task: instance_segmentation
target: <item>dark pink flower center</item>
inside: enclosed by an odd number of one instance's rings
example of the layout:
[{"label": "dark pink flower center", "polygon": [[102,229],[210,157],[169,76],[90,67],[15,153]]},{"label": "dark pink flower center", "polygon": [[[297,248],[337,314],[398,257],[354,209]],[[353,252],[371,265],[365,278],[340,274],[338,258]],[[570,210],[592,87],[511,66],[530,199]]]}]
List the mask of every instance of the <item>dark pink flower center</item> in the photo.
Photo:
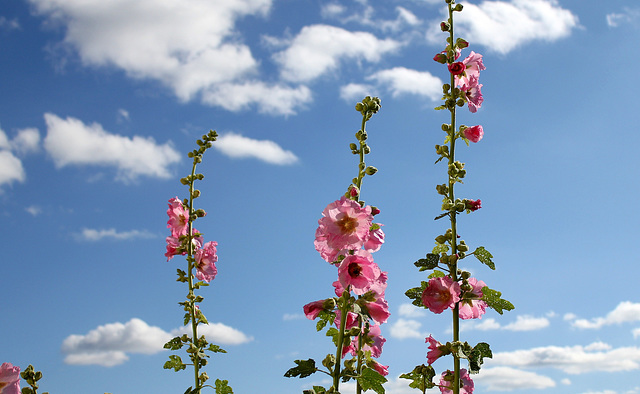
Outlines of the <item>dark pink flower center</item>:
[{"label": "dark pink flower center", "polygon": [[357,227],[357,219],[349,216],[345,214],[342,218],[337,221],[336,224],[340,229],[340,231],[344,234],[349,234],[354,233]]},{"label": "dark pink flower center", "polygon": [[362,268],[356,263],[351,263],[348,268],[348,272],[349,274],[352,278],[357,277],[361,274],[362,270]]}]

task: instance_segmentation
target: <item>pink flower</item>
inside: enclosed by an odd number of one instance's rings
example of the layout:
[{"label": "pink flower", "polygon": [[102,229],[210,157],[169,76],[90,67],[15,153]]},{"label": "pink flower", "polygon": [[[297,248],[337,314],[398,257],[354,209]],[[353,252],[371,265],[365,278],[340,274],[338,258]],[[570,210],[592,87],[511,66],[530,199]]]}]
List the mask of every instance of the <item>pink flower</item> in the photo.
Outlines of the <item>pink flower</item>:
[{"label": "pink flower", "polygon": [[466,68],[465,64],[462,62],[456,62],[448,65],[448,68],[451,74],[458,76],[463,73],[465,72],[465,68]]},{"label": "pink flower", "polygon": [[318,316],[320,312],[324,310],[324,304],[326,300],[318,300],[320,301],[315,301],[308,304],[304,305],[303,310],[305,315],[308,319],[313,320]]},{"label": "pink flower", "polygon": [[218,258],[216,254],[217,250],[216,248],[218,244],[214,240],[206,243],[203,247],[196,252],[195,256],[197,272],[196,271],[196,276],[199,280],[203,280],[208,283],[215,278],[217,271],[215,264],[218,260]]},{"label": "pink flower", "polygon": [[20,394],[20,367],[14,366],[10,363],[4,362],[0,367],[0,394]]},{"label": "pink flower", "polygon": [[460,292],[460,287],[458,283],[453,281],[450,277],[439,277],[430,279],[427,286],[422,295],[422,304],[434,313],[438,314],[442,313],[445,309],[453,308],[454,304],[460,300],[459,294]]},{"label": "pink flower", "polygon": [[[466,369],[460,369],[460,378],[462,385],[459,392],[461,394],[472,394],[474,389],[474,382],[470,377]],[[439,383],[440,385],[440,390],[442,394],[453,394],[453,390],[449,389],[452,387],[452,382],[454,379],[454,372],[449,370],[442,373],[441,379]]]},{"label": "pink flower", "polygon": [[479,74],[481,70],[485,70],[486,68],[483,63],[482,55],[476,53],[472,51],[467,58],[464,59],[462,63],[464,64],[465,68],[464,73],[458,74],[455,79],[456,86],[461,86],[468,82],[471,77],[479,78]]},{"label": "pink flower", "polygon": [[485,301],[481,300],[483,295],[482,290],[486,285],[484,282],[475,278],[469,278],[468,283],[472,286],[472,290],[463,294],[463,298],[459,307],[459,315],[461,319],[472,319],[481,318],[482,315],[485,314],[487,305]]},{"label": "pink flower", "polygon": [[369,236],[367,240],[364,244],[364,249],[372,253],[378,251],[381,247],[384,242],[385,235],[381,228],[380,229],[381,224],[374,224],[375,229],[370,231]]},{"label": "pink flower", "polygon": [[429,365],[430,365],[443,355],[443,351],[440,349],[441,343],[436,341],[431,335],[425,339],[425,343],[429,343],[429,350],[427,354],[427,360]]},{"label": "pink flower", "polygon": [[468,127],[463,131],[464,137],[472,142],[476,143],[480,141],[483,137],[483,133],[484,135],[483,129],[481,125],[475,125],[477,126]]},{"label": "pink flower", "polygon": [[475,113],[481,106],[483,102],[483,97],[481,92],[481,88],[483,85],[478,83],[478,76],[471,76],[466,83],[462,85],[461,89],[465,94],[466,99],[470,112]]},{"label": "pink flower", "polygon": [[[371,351],[371,356],[375,358],[379,358],[382,352],[382,348],[386,340],[381,334],[381,330],[379,325],[373,325],[369,327],[369,331],[366,336],[364,340],[364,344],[362,347],[362,351]],[[359,339],[357,335],[352,341],[350,348],[350,353],[356,357]]]},{"label": "pink flower", "polygon": [[[167,261],[171,260],[176,254],[186,255],[188,250],[182,248],[179,238],[171,236],[167,236],[166,240],[167,243],[165,257],[167,257]],[[197,236],[192,239],[193,249],[194,250],[201,248],[203,241],[203,236]],[[193,229],[193,234],[199,234],[198,229]]]},{"label": "pink flower", "polygon": [[445,64],[447,59],[446,54],[446,50],[445,52],[439,53],[434,56],[433,60],[439,63],[444,64]]},{"label": "pink flower", "polygon": [[[347,320],[345,324],[345,328],[346,330],[350,330],[351,328],[358,327],[359,325],[359,315],[353,312],[347,312]],[[340,327],[341,315],[341,311],[337,309],[336,313],[336,317],[334,321],[334,323],[338,329]]]},{"label": "pink flower", "polygon": [[472,200],[466,199],[464,201],[465,205],[465,209],[467,209],[471,211],[475,211],[481,208],[482,208],[480,199],[476,200]]},{"label": "pink flower", "polygon": [[379,324],[382,324],[386,322],[390,315],[387,301],[380,297],[374,302],[367,303],[366,305],[369,315],[373,320]]},{"label": "pink flower", "polygon": [[329,262],[333,262],[338,252],[347,249],[353,250],[361,248],[368,237],[373,218],[370,206],[361,207],[358,203],[343,196],[342,198],[328,205],[322,213],[323,217],[318,221],[319,225],[316,234],[315,246],[325,260]]},{"label": "pink flower", "polygon": [[387,376],[388,374],[388,370],[389,366],[385,366],[381,364],[374,360],[371,360],[366,364],[370,367],[375,370],[383,376]]},{"label": "pink flower", "polygon": [[361,249],[352,254],[347,255],[338,268],[338,277],[341,285],[346,289],[349,287],[356,295],[362,295],[371,289],[380,279],[381,272],[378,266],[374,261],[370,253]]},{"label": "pink flower", "polygon": [[167,227],[171,230],[171,233],[173,237],[177,238],[181,235],[186,235],[189,221],[189,216],[188,212],[184,207],[181,200],[176,197],[169,200],[169,207],[167,211],[169,218]]}]

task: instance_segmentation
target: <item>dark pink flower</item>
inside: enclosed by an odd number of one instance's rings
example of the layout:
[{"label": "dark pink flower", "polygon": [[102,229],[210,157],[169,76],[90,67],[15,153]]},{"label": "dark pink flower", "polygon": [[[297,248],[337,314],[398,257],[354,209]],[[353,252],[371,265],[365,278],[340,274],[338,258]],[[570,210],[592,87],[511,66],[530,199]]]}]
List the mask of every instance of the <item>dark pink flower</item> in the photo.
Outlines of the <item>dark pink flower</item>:
[{"label": "dark pink flower", "polygon": [[357,295],[362,295],[371,289],[380,279],[381,272],[378,266],[374,261],[370,253],[364,250],[360,249],[353,254],[347,255],[338,268],[338,276],[341,286],[346,289],[349,288]]},{"label": "dark pink flower", "polygon": [[214,241],[210,241],[203,245],[203,247],[196,252],[195,256],[197,272],[196,271],[196,276],[199,280],[203,280],[208,283],[215,278],[217,271],[215,264],[218,260],[216,248],[218,244]]},{"label": "dark pink flower", "polygon": [[475,278],[469,278],[468,283],[472,286],[472,290],[463,294],[459,307],[459,315],[461,319],[472,319],[481,318],[482,315],[485,314],[487,305],[485,301],[482,300],[483,295],[482,290],[486,285],[484,282]]},{"label": "dark pink flower", "polygon": [[479,142],[483,137],[484,133],[483,128],[480,124],[475,126],[467,127],[463,132],[465,138],[475,143]]},{"label": "dark pink flower", "polygon": [[465,72],[466,67],[464,63],[462,62],[456,62],[448,65],[448,68],[451,74],[458,76]]},{"label": "dark pink flower", "polygon": [[[167,243],[165,257],[167,257],[167,261],[171,260],[176,254],[186,255],[188,250],[182,248],[179,238],[169,236],[165,239]],[[192,242],[193,246],[193,250],[197,250],[202,247],[203,238],[200,234],[200,236],[193,237]],[[193,229],[193,234],[199,234],[198,229]]]},{"label": "dark pink flower", "polygon": [[[386,340],[381,334],[381,330],[379,325],[373,325],[369,327],[369,331],[366,336],[364,340],[364,344],[362,347],[362,351],[371,351],[371,356],[375,358],[379,358],[382,352],[382,348]],[[350,346],[350,351],[352,355],[356,356],[357,352],[359,337],[355,336]]]},{"label": "dark pink flower", "polygon": [[388,370],[389,366],[385,366],[379,363],[375,360],[370,360],[367,364],[369,367],[375,370],[383,376],[387,376],[388,374]]},{"label": "dark pink flower", "polygon": [[0,367],[0,394],[20,394],[20,367],[14,366],[10,363],[4,362]]},{"label": "dark pink flower", "polygon": [[[346,330],[350,330],[351,328],[358,327],[359,325],[359,315],[353,312],[347,312],[347,320],[345,324],[345,328]],[[336,317],[334,321],[334,323],[338,329],[340,327],[341,311],[337,309],[336,313]]]},{"label": "dark pink flower", "polygon": [[320,301],[315,301],[308,304],[304,305],[303,310],[305,315],[308,319],[313,320],[318,316],[320,312],[324,310],[324,304],[326,300],[318,300]]},{"label": "dark pink flower", "polygon": [[444,277],[431,278],[428,283],[427,287],[422,294],[422,304],[434,313],[439,314],[449,308],[453,308],[454,304],[460,300],[459,294],[460,292],[460,287],[458,283],[453,281],[449,276]]},{"label": "dark pink flower", "polygon": [[425,339],[425,343],[429,343],[429,350],[427,354],[427,360],[429,365],[430,365],[443,355],[443,351],[440,349],[441,343],[436,341],[431,335]]},{"label": "dark pink flower", "polygon": [[465,94],[466,99],[470,112],[475,113],[481,106],[483,102],[483,97],[481,91],[483,85],[478,83],[478,78],[475,76],[473,76],[468,79],[468,81],[462,85],[461,89]]},{"label": "dark pink flower", "polygon": [[[442,373],[440,382],[439,383],[440,387],[439,388],[442,394],[453,394],[453,390],[451,390],[453,379],[454,381],[454,372],[449,370]],[[460,378],[462,385],[459,391],[460,394],[472,394],[474,389],[474,382],[470,377],[466,369],[460,369]]]},{"label": "dark pink flower", "polygon": [[316,232],[315,246],[325,260],[329,262],[333,262],[339,251],[347,249],[351,250],[360,249],[368,237],[373,218],[370,206],[361,207],[358,203],[343,196],[342,198],[328,205],[322,213],[323,217],[318,221],[319,226]]},{"label": "dark pink flower", "polygon": [[433,60],[439,63],[444,64],[446,63],[447,59],[446,54],[446,50],[445,52],[439,53],[434,56]]},{"label": "dark pink flower", "polygon": [[364,244],[364,249],[372,253],[378,251],[381,247],[384,242],[385,235],[381,228],[382,224],[374,224],[374,230],[370,230],[368,239]]},{"label": "dark pink flower", "polygon": [[183,205],[181,200],[177,197],[176,197],[169,200],[169,207],[167,211],[169,218],[167,227],[171,230],[171,235],[176,238],[180,238],[178,236],[187,234],[187,230],[189,221],[189,216],[188,212]]},{"label": "dark pink flower", "polygon": [[382,324],[386,322],[390,315],[387,301],[380,297],[374,302],[367,303],[366,307],[369,313],[369,315],[373,320],[379,324]]},{"label": "dark pink flower", "polygon": [[464,201],[465,205],[465,209],[467,209],[471,211],[475,211],[481,208],[482,208],[480,199],[476,200],[472,200],[466,199]]}]

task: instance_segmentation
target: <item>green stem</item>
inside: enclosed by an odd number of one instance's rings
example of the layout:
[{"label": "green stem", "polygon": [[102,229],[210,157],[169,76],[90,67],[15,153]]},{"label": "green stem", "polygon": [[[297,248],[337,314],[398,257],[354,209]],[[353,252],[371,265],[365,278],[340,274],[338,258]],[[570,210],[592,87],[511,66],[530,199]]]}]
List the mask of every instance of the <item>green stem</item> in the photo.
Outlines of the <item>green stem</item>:
[{"label": "green stem", "polygon": [[339,381],[342,359],[342,350],[344,343],[344,330],[345,332],[348,310],[349,289],[345,289],[342,295],[341,315],[340,324],[336,354],[336,363],[334,367],[333,376],[333,386],[336,392],[339,392]]},{"label": "green stem", "polygon": [[[362,182],[365,175],[365,163],[364,159],[365,155],[365,151],[364,153],[366,142],[359,138],[359,158],[360,160],[358,170],[359,168],[357,181],[355,186],[357,187],[359,192],[358,199],[359,199],[361,194],[362,188]],[[366,124],[367,118],[365,113],[363,116],[361,127],[361,131],[364,135]]]},{"label": "green stem", "polygon": [[[360,333],[358,337],[358,344],[357,355],[358,355],[356,375],[361,376],[363,364],[362,366],[362,349],[364,340],[363,336],[368,334],[364,332],[363,328],[363,323],[361,320],[360,325]],[[358,381],[357,383],[356,387],[357,391],[357,394],[361,394],[362,393],[362,389]]]},{"label": "green stem", "polygon": [[[194,298],[194,280],[193,270],[194,266],[193,249],[193,227],[192,218],[194,214],[193,203],[194,188],[195,176],[196,162],[194,159],[191,175],[191,179],[189,185],[189,210],[188,233],[188,266],[189,306],[189,312],[191,316],[192,336],[192,342],[195,347],[198,348],[196,344],[197,340],[197,332],[196,309]],[[200,388],[199,375],[199,351],[197,350],[193,355],[195,382],[195,389]]]}]

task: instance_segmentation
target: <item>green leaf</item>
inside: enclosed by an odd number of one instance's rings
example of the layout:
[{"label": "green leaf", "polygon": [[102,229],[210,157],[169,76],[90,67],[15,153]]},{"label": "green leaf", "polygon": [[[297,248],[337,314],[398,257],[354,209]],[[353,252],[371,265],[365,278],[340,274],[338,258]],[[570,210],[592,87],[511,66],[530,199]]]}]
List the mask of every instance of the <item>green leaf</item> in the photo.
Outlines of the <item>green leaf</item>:
[{"label": "green leaf", "polygon": [[466,355],[468,359],[469,363],[469,373],[474,374],[479,373],[481,365],[483,364],[483,358],[492,358],[492,353],[489,344],[482,342],[479,343]]},{"label": "green leaf", "polygon": [[472,254],[482,263],[488,266],[490,269],[495,270],[496,268],[494,263],[492,260],[493,257],[491,253],[487,251],[484,247],[481,246],[476,249]]},{"label": "green leaf", "polygon": [[326,389],[324,387],[320,386],[313,386],[313,389],[309,390],[303,390],[303,394],[323,394],[327,393]]},{"label": "green leaf", "polygon": [[482,288],[483,295],[482,300],[486,302],[488,307],[492,308],[497,312],[502,315],[504,309],[509,311],[515,309],[514,305],[510,302],[501,298],[502,293],[498,291],[490,289],[490,288],[486,286]]},{"label": "green leaf", "polygon": [[233,392],[232,388],[228,386],[228,382],[229,381],[225,380],[216,379],[215,384],[215,390],[216,394],[233,394]]},{"label": "green leaf", "polygon": [[371,390],[378,394],[384,394],[385,392],[383,384],[387,382],[387,379],[375,370],[367,367],[362,369],[361,375],[357,379],[358,383],[364,391]]},{"label": "green leaf", "polygon": [[405,295],[412,300],[412,304],[418,307],[425,307],[422,303],[422,295],[428,284],[427,282],[423,281],[421,281],[421,287],[417,287],[410,289],[405,292]]},{"label": "green leaf", "polygon": [[434,270],[434,272],[428,276],[429,279],[441,277],[445,277],[446,276],[444,272],[438,270]]},{"label": "green leaf", "polygon": [[207,350],[212,352],[215,353],[227,353],[227,351],[223,349],[219,346],[218,345],[210,344]]},{"label": "green leaf", "polygon": [[181,370],[186,369],[186,364],[184,364],[179,356],[175,355],[170,355],[169,358],[170,360],[165,363],[163,367],[165,369],[171,369],[173,368],[176,372]]},{"label": "green leaf", "polygon": [[437,255],[438,254],[445,253],[449,251],[449,246],[446,244],[436,244],[436,246],[432,249],[432,253]]},{"label": "green leaf", "polygon": [[420,271],[428,270],[433,269],[437,267],[439,262],[439,256],[440,255],[432,253],[428,253],[424,259],[420,259],[413,264],[420,269]]},{"label": "green leaf", "polygon": [[163,347],[166,349],[175,350],[182,348],[183,344],[183,343],[180,337],[174,337],[174,338],[169,341],[170,342],[165,343]]},{"label": "green leaf", "polygon": [[286,377],[294,377],[298,376],[300,378],[304,378],[311,375],[317,371],[315,364],[315,362],[312,358],[307,360],[294,360],[297,366],[290,369],[283,375]]},{"label": "green leaf", "polygon": [[423,392],[427,389],[435,387],[433,380],[435,376],[435,371],[433,367],[427,366],[423,364],[415,367],[413,371],[407,374],[400,375],[400,378],[412,380],[412,381],[409,385],[409,387],[418,389],[423,391]]}]

